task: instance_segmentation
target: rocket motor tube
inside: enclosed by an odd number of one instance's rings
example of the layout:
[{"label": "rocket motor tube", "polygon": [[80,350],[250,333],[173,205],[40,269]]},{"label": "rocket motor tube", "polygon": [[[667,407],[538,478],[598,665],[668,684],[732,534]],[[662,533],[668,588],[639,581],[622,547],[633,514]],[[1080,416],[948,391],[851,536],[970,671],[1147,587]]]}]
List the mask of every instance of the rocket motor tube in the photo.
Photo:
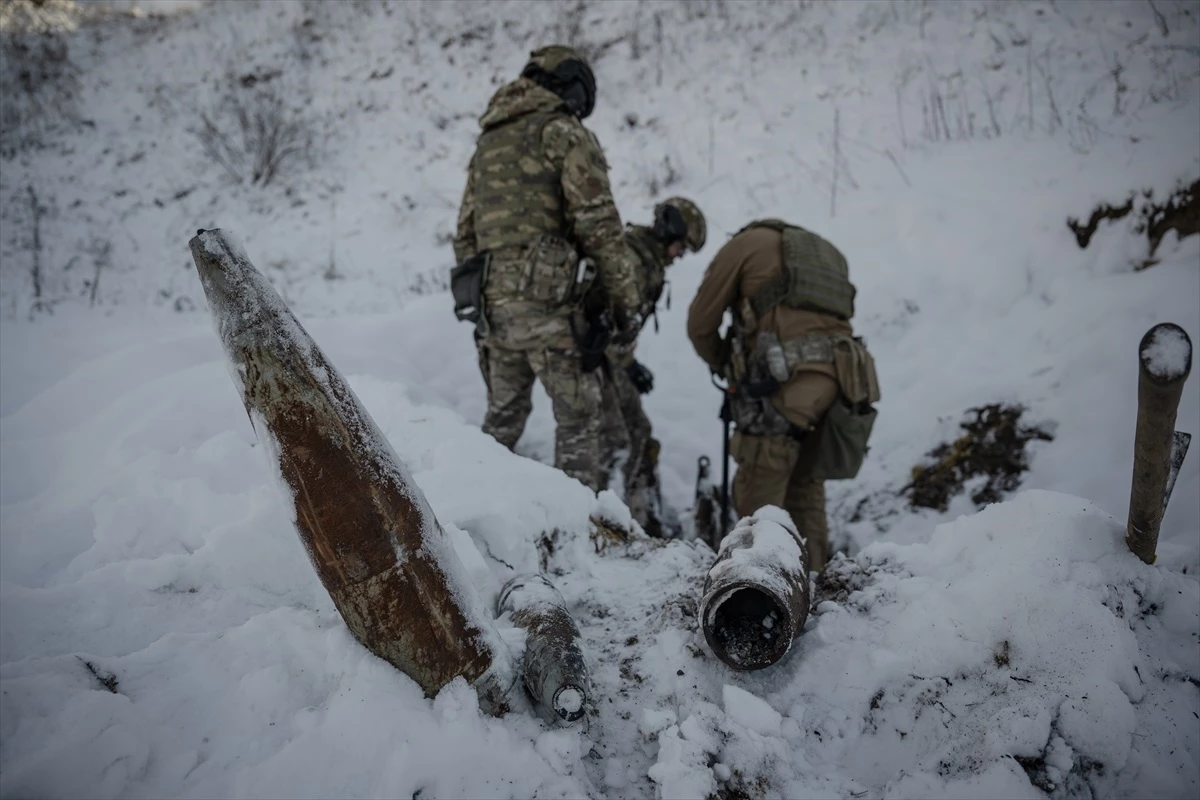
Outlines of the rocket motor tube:
[{"label": "rocket motor tube", "polygon": [[539,573],[515,576],[503,586],[497,600],[497,614],[510,613],[513,623],[527,632],[522,668],[524,683],[529,694],[547,716],[560,723],[576,722],[584,716],[591,692],[590,678],[581,645],[581,633],[567,609],[565,599],[549,580]]},{"label": "rocket motor tube", "polygon": [[706,640],[715,655],[728,666],[739,671],[752,671],[772,666],[787,653],[794,639],[803,629],[809,607],[808,555],[799,538],[784,525],[755,517],[742,519],[722,542],[720,552],[706,579],[701,605],[701,623]]}]

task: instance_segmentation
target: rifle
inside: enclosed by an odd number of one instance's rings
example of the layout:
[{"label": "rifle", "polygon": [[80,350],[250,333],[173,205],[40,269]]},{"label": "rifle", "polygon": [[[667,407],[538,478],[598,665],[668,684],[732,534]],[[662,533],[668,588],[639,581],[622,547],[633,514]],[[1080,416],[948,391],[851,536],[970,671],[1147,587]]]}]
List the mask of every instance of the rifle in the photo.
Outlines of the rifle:
[{"label": "rifle", "polygon": [[730,424],[732,420],[732,413],[731,402],[732,392],[726,387],[723,391],[723,400],[720,415],[723,427],[722,475],[721,496],[721,513],[719,530],[722,538],[728,529],[730,514],[729,468],[730,450]]},{"label": "rifle", "polygon": [[574,315],[568,318],[573,337],[581,354],[581,364],[583,371],[589,373],[602,366],[607,370],[606,350],[611,341],[614,324],[611,314],[605,309],[595,313],[588,313],[586,318],[587,328],[581,333],[577,328]]},{"label": "rifle", "polygon": [[716,551],[721,537],[720,527],[717,517],[719,502],[715,489],[710,480],[710,460],[708,456],[703,455],[698,458],[698,468],[693,511],[693,519],[697,538],[709,544]]},{"label": "rifle", "polygon": [[723,424],[722,465],[721,486],[714,486],[710,479],[711,460],[706,456],[701,456],[698,461],[698,468],[693,515],[697,537],[709,544],[714,550],[718,550],[722,539],[729,529],[731,500],[729,485],[730,435],[730,424],[732,420],[731,393],[726,387],[719,386],[714,379],[714,384],[721,388],[724,396],[719,417]]},{"label": "rifle", "polygon": [[[730,424],[733,420],[733,397],[746,377],[746,366],[741,350],[737,327],[729,329],[726,349],[729,355],[723,372],[724,384],[720,383],[716,374],[709,375],[714,387],[723,393],[719,417],[722,422],[722,479],[719,491],[708,481],[710,462],[707,456],[700,456],[693,517],[698,537],[704,539],[716,550],[730,527],[731,496],[729,484],[730,438]],[[752,396],[756,396],[750,390],[763,388],[756,386],[744,388]]]}]

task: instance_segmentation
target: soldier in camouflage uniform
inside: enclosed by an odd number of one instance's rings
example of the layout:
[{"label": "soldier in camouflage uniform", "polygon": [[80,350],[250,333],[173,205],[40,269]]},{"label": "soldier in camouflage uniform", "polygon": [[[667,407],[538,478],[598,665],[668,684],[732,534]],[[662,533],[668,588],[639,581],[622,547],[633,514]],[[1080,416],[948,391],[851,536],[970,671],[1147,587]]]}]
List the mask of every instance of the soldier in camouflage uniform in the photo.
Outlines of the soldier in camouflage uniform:
[{"label": "soldier in camouflage uniform", "polygon": [[664,289],[666,268],[687,250],[697,252],[705,245],[706,222],[698,207],[687,199],[674,197],[657,204],[653,226],[628,225],[626,229],[626,241],[639,259],[640,325],[617,336],[606,351],[603,422],[602,427],[602,459],[609,481],[620,474],[623,484],[620,488],[634,517],[649,535],[662,537],[667,516],[662,501],[657,466],[660,444],[651,434],[651,425],[639,398],[653,389],[653,376],[647,368],[635,359],[636,340],[642,326],[653,315],[656,321],[657,303]]},{"label": "soldier in camouflage uniform", "polygon": [[[755,221],[734,235],[712,259],[689,311],[687,333],[695,349],[714,372],[725,377],[731,390],[731,412],[736,431],[730,442],[730,453],[738,467],[731,496],[738,515],[747,516],[768,503],[787,510],[806,542],[812,570],[822,570],[829,557],[824,482],[814,475],[814,450],[818,450],[820,428],[835,403],[848,396],[853,401],[876,402],[879,394],[873,362],[860,339],[855,339],[849,319],[853,316],[855,289],[849,280],[846,260],[832,244],[815,234],[777,219]],[[723,340],[718,331],[726,310],[734,312],[730,336]]]},{"label": "soldier in camouflage uniform", "polygon": [[482,294],[483,313],[476,328],[489,405],[482,428],[511,450],[517,443],[531,409],[531,390],[536,377],[551,398],[556,424],[555,465],[595,490],[601,487],[600,444],[601,373],[584,371],[578,339],[586,323],[578,308],[585,288],[579,281],[580,258],[586,256],[607,288],[617,328],[629,327],[640,302],[634,275],[636,262],[625,242],[620,218],[611,194],[607,163],[597,139],[579,121],[592,112],[596,88],[591,70],[575,50],[559,45],[535,50],[519,78],[496,91],[480,121],[482,131],[469,167],[453,249],[458,263],[484,252],[491,253]]}]

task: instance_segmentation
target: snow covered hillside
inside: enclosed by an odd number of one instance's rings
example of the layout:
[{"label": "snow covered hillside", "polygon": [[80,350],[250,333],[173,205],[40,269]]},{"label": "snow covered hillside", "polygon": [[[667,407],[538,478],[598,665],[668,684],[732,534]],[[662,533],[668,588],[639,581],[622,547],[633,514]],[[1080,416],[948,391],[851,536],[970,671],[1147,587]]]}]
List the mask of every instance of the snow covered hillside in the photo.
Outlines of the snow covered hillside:
[{"label": "snow covered hillside", "polygon": [[[1156,566],[1141,564],[1123,544],[1131,472],[1139,337],[1155,322],[1174,321],[1200,341],[1200,237],[1166,237],[1151,268],[1132,217],[1104,225],[1082,250],[1065,221],[1150,188],[1160,197],[1200,176],[1200,7],[1194,2],[960,3],[492,2],[154,2],[151,15],[106,17],[63,35],[67,50],[6,50],[0,184],[0,796],[764,797],[1184,797],[1200,790],[1200,456],[1189,454],[1165,517]],[[711,254],[755,216],[781,216],[821,232],[845,251],[859,292],[856,325],[876,356],[884,395],[868,461],[857,481],[829,484],[831,526],[848,555],[823,577],[806,632],[777,666],[752,675],[730,672],[709,654],[695,620],[700,585],[714,554],[700,543],[596,539],[589,516],[622,520],[625,508],[552,470],[553,423],[543,394],[515,457],[478,430],[485,399],[468,328],[455,322],[446,286],[453,221],[481,110],[537,44],[571,40],[593,55],[600,95],[589,125],[605,145],[623,218],[647,222],[654,201],[675,193],[695,199],[709,218],[709,245],[669,270],[671,300],[639,348],[657,380],[645,404],[660,441],[667,502],[690,506],[697,457],[720,455],[718,397],[683,333],[687,305]],[[352,640],[307,561],[227,373],[186,244],[197,227],[232,230],[344,374],[425,493],[487,603],[515,571],[546,570],[568,599],[590,654],[597,704],[583,728],[551,729],[530,714],[480,718],[469,686],[452,684],[435,699]],[[898,494],[927,450],[953,437],[965,409],[993,402],[1020,403],[1055,436],[1033,446],[1023,494],[980,511],[964,496],[943,512],[909,510]],[[239,152],[234,105],[276,115],[299,148],[265,184]],[[1200,393],[1195,375],[1185,388],[1176,428],[1200,434]],[[8,82],[23,68],[46,83]]]}]

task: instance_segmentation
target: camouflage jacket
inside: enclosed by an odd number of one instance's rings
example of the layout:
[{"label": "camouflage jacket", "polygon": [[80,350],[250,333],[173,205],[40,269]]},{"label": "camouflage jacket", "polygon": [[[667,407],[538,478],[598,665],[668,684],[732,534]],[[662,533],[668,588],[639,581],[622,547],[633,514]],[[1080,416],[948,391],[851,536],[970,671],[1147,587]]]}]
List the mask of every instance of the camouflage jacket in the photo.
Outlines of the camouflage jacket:
[{"label": "camouflage jacket", "polygon": [[[617,333],[607,352],[611,365],[622,368],[632,362],[637,338],[647,321],[654,315],[665,285],[667,262],[666,248],[652,236],[649,227],[635,225],[626,225],[625,237],[628,246],[638,259],[637,283],[638,293],[638,316],[627,330]],[[611,302],[606,295],[606,288],[602,281],[598,281],[592,292],[588,302],[601,306]]]},{"label": "camouflage jacket", "polygon": [[[621,221],[612,196],[605,157],[597,139],[571,114],[558,96],[523,77],[500,88],[492,98],[479,122],[485,133],[533,114],[547,115],[549,120],[541,127],[541,154],[546,163],[538,165],[558,171],[564,237],[574,245],[580,256],[592,260],[598,278],[609,288],[607,296],[618,318],[624,323],[635,318],[640,299],[637,282],[636,258],[626,244]],[[481,178],[470,168],[459,212],[454,248],[456,262],[460,263],[477,252],[476,225],[482,214],[501,214],[512,217],[514,226],[521,224],[522,209],[482,208],[476,199],[489,187],[475,185]],[[471,165],[480,155],[478,148]],[[541,231],[531,231],[532,238]]]}]

